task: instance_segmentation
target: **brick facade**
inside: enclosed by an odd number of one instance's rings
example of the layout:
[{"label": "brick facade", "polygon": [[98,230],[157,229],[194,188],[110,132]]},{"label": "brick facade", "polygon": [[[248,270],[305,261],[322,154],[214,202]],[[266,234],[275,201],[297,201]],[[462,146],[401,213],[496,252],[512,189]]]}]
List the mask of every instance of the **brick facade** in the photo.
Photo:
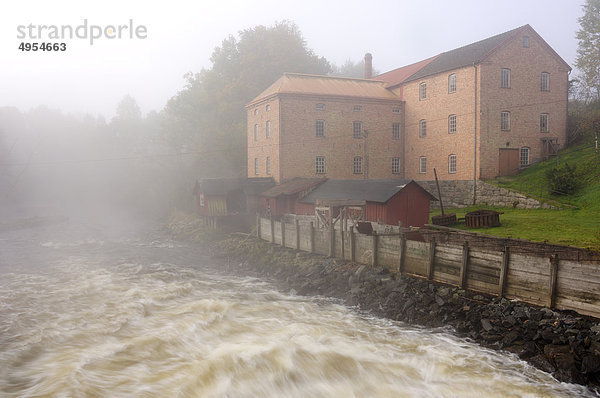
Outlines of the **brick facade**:
[{"label": "brick facade", "polygon": [[[433,169],[441,180],[467,180],[492,178],[505,173],[512,167],[516,169],[539,160],[566,143],[568,75],[570,68],[528,24],[519,28],[376,77],[370,80],[287,74],[247,106],[248,126],[248,176],[273,176],[278,183],[296,177],[326,177],[336,179],[358,179],[405,178],[425,181],[434,179]],[[363,136],[355,138],[353,132],[354,121],[362,122]],[[501,87],[502,68],[509,71],[509,87]],[[510,128],[501,129],[501,112],[510,116]],[[317,173],[316,157],[324,158],[324,173]],[[317,119],[323,122],[323,136],[317,136]],[[399,123],[399,137],[394,137],[393,123]],[[271,123],[271,137],[266,137],[266,121]],[[359,159],[362,169],[355,173],[355,159]],[[513,163],[507,167],[503,156],[509,156]],[[542,72],[548,84],[547,88],[542,86]],[[254,137],[254,125],[258,125],[258,137]],[[270,160],[270,173],[267,172],[267,156]]]}]

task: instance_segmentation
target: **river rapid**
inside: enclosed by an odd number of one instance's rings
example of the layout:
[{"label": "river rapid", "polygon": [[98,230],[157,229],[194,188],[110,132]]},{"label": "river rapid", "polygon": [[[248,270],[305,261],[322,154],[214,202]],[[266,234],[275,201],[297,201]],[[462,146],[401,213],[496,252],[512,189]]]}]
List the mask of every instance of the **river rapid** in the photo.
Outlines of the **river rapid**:
[{"label": "river rapid", "polygon": [[305,297],[277,290],[273,284],[255,278],[227,275],[195,245],[173,241],[155,226],[115,228],[104,221],[86,222],[71,219],[68,223],[0,232],[0,397],[418,397],[595,397],[584,387],[561,383],[515,357],[485,349],[443,330],[428,330],[374,317],[325,297]]}]

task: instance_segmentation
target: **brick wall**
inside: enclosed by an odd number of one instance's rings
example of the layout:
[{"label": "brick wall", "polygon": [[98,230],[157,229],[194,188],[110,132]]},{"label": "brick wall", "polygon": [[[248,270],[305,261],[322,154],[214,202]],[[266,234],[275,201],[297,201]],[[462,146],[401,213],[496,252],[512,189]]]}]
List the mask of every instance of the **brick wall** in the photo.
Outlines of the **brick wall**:
[{"label": "brick wall", "polygon": [[[259,165],[263,165],[267,156],[271,157],[272,176],[279,182],[299,176],[306,177],[323,177],[340,179],[387,178],[404,178],[403,163],[403,103],[398,101],[284,95],[280,95],[271,101],[271,112],[261,116],[261,109],[265,109],[265,104],[258,104],[259,114],[254,116],[254,108],[248,109],[248,157],[249,175],[254,175],[254,158],[258,158]],[[316,156],[325,157],[325,173],[317,174],[315,164]],[[353,121],[362,121],[363,137],[353,138]],[[316,136],[316,120],[324,121],[324,137]],[[354,173],[354,157],[362,157],[362,173]],[[271,121],[271,139],[264,138],[264,125],[269,117]],[[392,161],[394,157],[400,158],[400,170],[396,173],[392,173]],[[400,123],[400,139],[393,139],[393,123]],[[259,133],[260,139],[254,142],[254,126],[257,122],[262,129]],[[324,110],[317,109],[316,104],[324,104]],[[261,169],[258,176],[266,176]],[[354,110],[358,106],[361,110]]]},{"label": "brick wall", "polygon": [[[522,35],[515,38],[486,59],[481,66],[481,106],[480,113],[481,149],[481,178],[497,177],[499,171],[498,152],[500,148],[530,148],[530,162],[538,161],[542,156],[542,143],[541,138],[556,137],[561,147],[566,143],[567,93],[568,73],[564,64],[557,59],[542,40],[533,32],[524,32],[529,38],[529,47],[523,47]],[[510,131],[500,131],[500,115],[502,111],[510,111]],[[510,69],[510,88],[500,88],[502,67]],[[549,133],[540,133],[540,116],[543,112],[548,114]],[[541,91],[540,83],[542,71],[550,74],[549,91]]]}]

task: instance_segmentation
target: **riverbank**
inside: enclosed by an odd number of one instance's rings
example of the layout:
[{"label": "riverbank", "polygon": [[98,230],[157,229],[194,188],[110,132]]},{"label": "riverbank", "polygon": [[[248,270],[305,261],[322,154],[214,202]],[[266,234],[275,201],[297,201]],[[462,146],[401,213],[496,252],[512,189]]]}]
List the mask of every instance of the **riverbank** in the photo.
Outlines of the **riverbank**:
[{"label": "riverbank", "polygon": [[432,283],[426,280],[397,275],[384,268],[372,267],[283,248],[243,234],[219,235],[208,230],[198,219],[180,214],[172,217],[168,223],[168,231],[178,238],[191,240],[203,245],[213,258],[218,259],[228,272],[257,276],[271,280],[283,290],[290,290],[302,295],[323,295],[343,299],[345,303],[387,318],[427,327],[451,327],[457,335],[469,338],[484,346],[514,353],[534,366],[552,374],[560,381],[583,384],[596,390],[600,384],[600,327],[598,320],[584,317],[572,312],[559,312],[544,308],[537,308],[514,301],[468,292],[456,287]]}]

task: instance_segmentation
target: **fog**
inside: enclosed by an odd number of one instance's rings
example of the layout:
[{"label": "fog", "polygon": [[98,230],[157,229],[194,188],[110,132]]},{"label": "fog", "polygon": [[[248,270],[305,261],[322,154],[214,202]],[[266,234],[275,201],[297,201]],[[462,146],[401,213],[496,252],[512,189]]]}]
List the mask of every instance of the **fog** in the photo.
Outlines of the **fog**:
[{"label": "fog", "polygon": [[[485,2],[466,0],[450,3],[439,1],[335,1],[329,2],[305,1],[299,9],[296,3],[265,0],[254,3],[234,0],[217,3],[175,1],[163,3],[105,1],[97,4],[61,0],[54,2],[33,1],[10,4],[0,15],[0,48],[3,58],[0,80],[0,223],[23,216],[50,214],[78,214],[122,218],[121,212],[148,217],[162,217],[174,208],[191,209],[193,183],[200,177],[246,176],[244,105],[285,71],[339,74],[340,69],[356,71],[366,51],[373,53],[373,68],[382,73],[529,23],[572,66],[574,62],[577,44],[575,37],[583,0]],[[289,45],[279,46],[290,52],[271,52],[260,47],[262,37],[255,29],[259,24],[271,29],[280,21],[289,21],[288,30],[301,34],[303,65],[294,59]],[[65,45],[65,51],[27,51],[19,45],[48,42]],[[248,30],[257,37],[243,37]],[[245,41],[252,45],[235,46]]]}]

